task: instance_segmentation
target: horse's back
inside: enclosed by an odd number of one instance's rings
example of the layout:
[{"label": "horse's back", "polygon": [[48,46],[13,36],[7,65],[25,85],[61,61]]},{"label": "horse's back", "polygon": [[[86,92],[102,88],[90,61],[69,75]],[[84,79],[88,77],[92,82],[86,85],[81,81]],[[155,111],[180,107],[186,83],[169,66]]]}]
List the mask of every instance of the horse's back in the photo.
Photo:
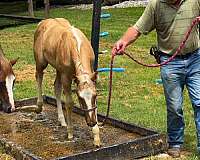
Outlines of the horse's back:
[{"label": "horse's back", "polygon": [[66,65],[70,65],[70,58],[69,43],[71,42],[66,42],[65,37],[69,36],[69,30],[71,26],[69,22],[66,20],[62,18],[57,18],[55,19],[50,19],[44,20],[40,22],[36,30],[34,38],[34,50],[36,63],[41,61],[46,61],[51,64],[54,68],[57,68],[58,64],[56,63],[63,63]]},{"label": "horse's back", "polygon": [[68,20],[67,20],[63,18],[54,18],[56,19],[49,18],[51,19],[42,20],[38,25],[36,31],[35,36],[37,36],[37,33],[42,33],[46,32],[50,29],[52,29],[50,28],[54,26],[61,27],[61,26],[64,27],[69,28],[71,25]]},{"label": "horse's back", "polygon": [[[72,26],[71,25],[66,19],[61,18],[58,18],[54,19],[50,19],[44,20],[40,22],[36,30],[34,40],[34,48],[35,54],[36,64],[40,61],[46,61],[51,64],[54,68],[58,69],[59,68],[63,70],[64,69],[72,68],[73,66],[72,58],[73,59],[79,58],[86,67],[86,68],[90,68],[93,66],[94,56],[93,50],[89,41],[85,35],[78,29]],[[91,70],[92,72],[92,69],[88,69]]]}]

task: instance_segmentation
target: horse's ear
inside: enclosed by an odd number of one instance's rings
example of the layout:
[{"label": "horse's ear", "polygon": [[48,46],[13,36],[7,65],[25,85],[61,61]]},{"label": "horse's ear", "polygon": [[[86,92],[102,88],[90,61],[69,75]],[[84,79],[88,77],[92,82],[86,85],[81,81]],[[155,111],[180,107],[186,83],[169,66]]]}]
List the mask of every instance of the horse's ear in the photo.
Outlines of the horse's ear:
[{"label": "horse's ear", "polygon": [[96,81],[98,73],[97,70],[95,73],[94,71],[90,77],[92,81]]},{"label": "horse's ear", "polygon": [[12,66],[15,65],[19,58],[19,57],[13,60],[10,60],[10,62]]}]

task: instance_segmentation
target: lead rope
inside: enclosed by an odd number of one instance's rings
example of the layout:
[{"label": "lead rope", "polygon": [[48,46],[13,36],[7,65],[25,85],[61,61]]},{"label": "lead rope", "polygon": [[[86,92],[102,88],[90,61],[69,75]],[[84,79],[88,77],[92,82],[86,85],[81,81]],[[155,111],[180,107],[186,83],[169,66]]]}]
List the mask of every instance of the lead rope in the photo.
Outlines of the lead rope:
[{"label": "lead rope", "polygon": [[[189,37],[192,31],[193,27],[199,23],[200,21],[200,16],[198,17],[197,17],[193,20],[191,25],[187,32],[186,32],[185,36],[183,40],[180,44],[175,53],[165,61],[159,64],[146,64],[139,61],[133,58],[129,53],[123,52],[123,54],[124,54],[137,63],[143,66],[150,67],[159,67],[167,64],[174,59],[176,55],[180,53],[180,51],[184,48],[185,44]],[[109,80],[110,78],[109,85],[109,90],[108,101],[107,112],[105,117],[103,121],[100,125],[100,126],[104,126],[104,125],[106,122],[109,116],[111,100],[112,92],[112,83],[113,73],[112,68],[113,70],[113,64],[115,55],[112,55],[110,65],[110,73]]]},{"label": "lead rope", "polygon": [[105,125],[107,118],[108,120],[110,109],[111,100],[112,92],[112,84],[113,72],[112,68],[113,70],[113,65],[115,56],[113,55],[112,54],[110,65],[110,71],[109,80],[110,78],[109,85],[109,89],[108,102],[106,115],[103,121],[100,125],[100,126],[104,126],[104,123]]}]

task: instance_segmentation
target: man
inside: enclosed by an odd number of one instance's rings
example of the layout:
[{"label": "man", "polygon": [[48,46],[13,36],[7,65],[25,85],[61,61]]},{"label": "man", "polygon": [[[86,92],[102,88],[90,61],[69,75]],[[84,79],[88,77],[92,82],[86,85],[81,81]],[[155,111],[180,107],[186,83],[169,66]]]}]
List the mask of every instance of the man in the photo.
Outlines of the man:
[{"label": "man", "polygon": [[[161,67],[161,74],[167,107],[167,123],[168,145],[169,145],[168,154],[174,157],[180,157],[180,149],[184,141],[184,120],[182,107],[183,99],[183,92],[184,86],[186,86],[189,94],[194,111],[194,116],[197,132],[197,150],[200,154],[200,56],[198,28],[196,25],[192,31],[188,40],[184,48],[178,56],[169,63]],[[142,34],[146,34],[155,29],[157,33],[157,43],[160,55],[160,61],[162,62],[166,60],[175,52],[191,24],[194,19],[200,15],[200,0],[150,0],[143,14],[134,26],[130,27],[121,38],[121,39],[116,42],[112,50],[113,55],[123,54],[124,51],[127,46],[132,43]]]}]

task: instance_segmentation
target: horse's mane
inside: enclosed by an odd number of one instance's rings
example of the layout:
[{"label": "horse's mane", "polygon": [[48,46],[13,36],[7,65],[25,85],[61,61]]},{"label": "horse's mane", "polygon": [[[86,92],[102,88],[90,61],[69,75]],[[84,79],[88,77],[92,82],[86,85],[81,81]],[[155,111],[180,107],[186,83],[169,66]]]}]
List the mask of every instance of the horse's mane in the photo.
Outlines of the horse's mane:
[{"label": "horse's mane", "polygon": [[72,59],[72,60],[75,66],[78,75],[84,73],[83,64],[82,66],[81,58],[81,54],[79,49],[78,42],[76,38],[73,34],[72,29],[74,29],[73,25],[72,27],[71,25],[70,28],[66,29],[64,33],[63,31],[62,40],[62,42],[67,42],[67,43],[63,45],[67,45],[65,47],[68,51],[69,54],[70,52]]}]

